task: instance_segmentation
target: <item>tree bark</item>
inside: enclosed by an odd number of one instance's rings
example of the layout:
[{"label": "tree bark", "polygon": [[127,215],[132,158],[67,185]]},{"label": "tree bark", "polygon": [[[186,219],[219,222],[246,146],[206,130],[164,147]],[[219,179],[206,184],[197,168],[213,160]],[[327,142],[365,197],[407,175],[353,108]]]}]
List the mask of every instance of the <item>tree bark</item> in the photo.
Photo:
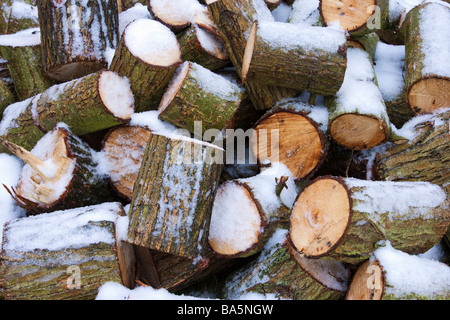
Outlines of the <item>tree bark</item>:
[{"label": "tree bark", "polygon": [[[241,77],[241,69],[245,48],[247,41],[245,36],[250,30],[252,23],[257,17],[257,13],[252,0],[241,0],[237,1],[225,0],[217,0],[208,4],[208,8],[212,18],[216,25],[220,35],[223,40],[231,61],[240,77]],[[265,110],[273,107],[276,103],[284,98],[294,97],[297,93],[297,90],[276,86],[266,85],[255,81],[249,81],[244,84],[254,107],[258,110]]]},{"label": "tree bark", "polygon": [[132,243],[152,249],[192,259],[201,255],[205,247],[207,239],[207,230],[209,223],[213,200],[217,190],[222,164],[215,159],[222,150],[212,145],[207,145],[185,138],[170,138],[162,135],[152,134],[149,140],[133,192],[133,197],[129,214],[130,221],[129,230],[129,238]]},{"label": "tree bark", "polygon": [[303,190],[296,200],[291,215],[290,239],[298,252],[306,257],[335,259],[352,264],[357,264],[368,258],[379,240],[389,240],[396,249],[412,254],[424,253],[439,242],[447,231],[450,221],[448,198],[441,187],[427,182],[401,182],[369,181],[350,178],[320,177]]},{"label": "tree bark", "polygon": [[[33,0],[17,1],[16,6],[14,6],[14,0],[0,0],[0,5],[2,9],[0,15],[0,34],[12,34],[25,29],[39,27],[39,25],[36,2],[37,1]],[[21,8],[18,10],[16,9]]]},{"label": "tree bark", "polygon": [[10,105],[16,102],[16,99],[13,93],[9,88],[8,84],[4,81],[0,79],[0,121],[3,117],[3,113],[6,108]]},{"label": "tree bark", "polygon": [[130,288],[134,288],[133,257],[121,241],[117,223],[125,214],[120,203],[105,203],[97,206],[93,206],[61,211],[13,220],[7,223],[5,227],[1,257],[1,290],[5,299],[12,300],[78,300],[95,299],[100,286],[108,281],[118,282]]},{"label": "tree bark", "polygon": [[[299,27],[292,24],[274,22],[255,21],[251,27],[244,53],[241,76],[244,83],[248,80],[260,82],[269,85],[276,85],[322,95],[334,95],[342,85],[347,64],[346,53],[346,39],[343,32],[321,27]],[[332,50],[320,44],[316,45],[316,38],[335,38],[340,40],[329,39],[334,45]],[[304,40],[313,35],[314,40]]]},{"label": "tree bark", "polygon": [[62,82],[72,80],[100,70],[106,68],[105,52],[109,49],[116,48],[119,39],[118,28],[118,14],[117,1],[90,1],[86,7],[80,0],[63,2],[59,0],[37,0],[40,27],[42,39],[42,51],[44,72],[50,77]]},{"label": "tree bark", "polygon": [[[215,129],[219,131],[230,126],[233,117],[241,102],[243,94],[241,88],[222,76],[218,75],[196,63],[188,61],[181,65],[168,87],[159,107],[159,118],[173,124],[178,127],[186,129],[191,133],[203,136],[206,131],[211,129]],[[196,123],[201,122],[201,130],[196,130]]]},{"label": "tree bark", "polygon": [[[148,111],[157,108],[167,86],[181,62],[181,50],[174,34],[167,28],[158,22],[149,19],[134,21],[127,26],[120,40],[109,70],[116,71],[119,75],[128,77],[135,99],[135,104],[136,112]],[[144,54],[137,49],[141,46],[152,46],[153,49]],[[141,33],[140,37],[141,41],[135,41],[137,32]],[[155,33],[160,33],[160,37],[154,37]],[[162,44],[167,41],[167,45]]]}]

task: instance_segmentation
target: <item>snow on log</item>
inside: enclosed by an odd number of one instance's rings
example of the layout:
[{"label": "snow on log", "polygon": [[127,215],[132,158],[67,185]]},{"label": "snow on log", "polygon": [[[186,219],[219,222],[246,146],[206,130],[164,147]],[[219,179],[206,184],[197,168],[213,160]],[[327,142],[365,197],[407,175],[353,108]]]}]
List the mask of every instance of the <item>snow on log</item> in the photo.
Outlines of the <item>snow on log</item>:
[{"label": "snow on log", "polygon": [[[219,131],[230,126],[234,115],[240,104],[243,94],[241,88],[224,77],[209,70],[196,63],[185,61],[178,69],[176,74],[169,85],[161,101],[159,108],[159,118],[180,128],[186,129],[193,134],[201,134],[202,138],[204,132],[210,129],[215,129]],[[195,132],[196,123],[201,123],[201,132]]]},{"label": "snow on log", "polygon": [[38,11],[35,0],[3,0],[1,5],[0,16],[0,34],[13,34],[22,30],[32,28],[39,27],[38,15]]},{"label": "snow on log", "polygon": [[448,300],[450,297],[450,293],[448,289],[450,285],[450,268],[444,263],[405,253],[395,249],[387,242],[377,249],[371,254],[371,258],[359,266],[351,282],[346,296],[346,300]]},{"label": "snow on log", "polygon": [[351,178],[319,177],[300,193],[292,209],[291,217],[290,238],[297,251],[306,257],[313,258],[324,257],[350,263],[356,264],[368,258],[379,240],[389,240],[396,249],[412,254],[424,253],[439,242],[447,231],[450,223],[449,206],[446,194],[440,186],[426,182],[406,182],[370,181]]},{"label": "snow on log", "polygon": [[123,241],[126,237],[127,218],[120,203],[111,202],[92,206],[60,211],[16,219],[8,222],[5,226],[2,243],[0,271],[1,275],[1,294],[5,299],[18,300],[51,300],[94,299],[100,286],[107,282],[118,282],[131,289],[135,287],[134,276],[134,256],[132,248]]},{"label": "snow on log", "polygon": [[237,299],[257,297],[261,295],[267,299],[308,300],[339,300],[344,299],[348,286],[350,272],[342,263],[335,261],[327,261],[300,257],[290,245],[288,238],[288,231],[284,229],[278,229],[269,240],[260,255],[253,261],[233,272],[226,278],[225,289],[225,299]]},{"label": "snow on log", "polygon": [[336,29],[320,27],[310,27],[278,22],[255,21],[250,30],[244,53],[241,71],[242,82],[255,81],[269,85],[276,85],[294,89],[298,91],[306,91],[321,95],[334,95],[342,85],[347,64],[346,53],[346,38],[344,32]]},{"label": "snow on log", "polygon": [[31,214],[74,208],[81,206],[97,204],[111,199],[111,195],[107,186],[107,182],[103,175],[97,174],[96,169],[97,163],[94,159],[93,150],[79,138],[71,133],[65,125],[60,124],[41,138],[30,152],[3,140],[2,143],[14,154],[26,163],[21,172],[17,185],[10,192],[17,203]]},{"label": "snow on log", "polygon": [[433,2],[429,2],[415,7],[409,11],[403,24],[402,29],[405,39],[405,80],[408,102],[414,114],[430,113],[439,108],[445,108],[450,106],[450,65],[448,62],[450,59],[450,35],[445,31],[450,22],[450,5]]},{"label": "snow on log", "polygon": [[151,19],[139,19],[130,23],[126,28],[120,40],[109,69],[116,72],[121,76],[128,78],[134,95],[136,112],[140,112],[155,109],[157,108],[167,85],[178,67],[181,63],[181,49],[176,37],[171,30],[159,22]]},{"label": "snow on log", "polygon": [[159,251],[192,259],[203,254],[207,239],[207,233],[213,202],[217,189],[222,168],[222,149],[213,145],[179,135],[166,136],[158,134],[151,134],[134,188],[129,216],[130,220],[129,231],[130,241],[135,244]]},{"label": "snow on log", "polygon": [[295,179],[307,178],[313,175],[322,163],[327,153],[327,140],[328,110],[323,106],[314,106],[304,102],[297,98],[285,99],[281,101],[260,118],[254,127],[255,133],[251,138],[251,148],[260,166],[264,166],[272,162],[281,162],[289,169]]},{"label": "snow on log", "polygon": [[343,84],[335,96],[330,96],[326,97],[325,102],[330,111],[330,120],[329,128],[331,137],[339,144],[350,149],[361,150],[372,148],[388,140],[390,136],[390,123],[385,104],[378,86],[372,61],[368,53],[364,49],[352,47],[348,49],[348,64]]},{"label": "snow on log", "polygon": [[37,0],[38,9],[42,43],[42,52],[44,72],[49,76],[59,81],[69,81],[108,67],[105,57],[107,50],[115,48],[119,39],[118,28],[118,14],[117,1],[53,0]]},{"label": "snow on log", "polygon": [[292,10],[289,15],[287,21],[288,23],[301,24],[305,24],[311,26],[323,26],[322,17],[321,19],[319,8],[319,0],[295,0],[292,4]]}]

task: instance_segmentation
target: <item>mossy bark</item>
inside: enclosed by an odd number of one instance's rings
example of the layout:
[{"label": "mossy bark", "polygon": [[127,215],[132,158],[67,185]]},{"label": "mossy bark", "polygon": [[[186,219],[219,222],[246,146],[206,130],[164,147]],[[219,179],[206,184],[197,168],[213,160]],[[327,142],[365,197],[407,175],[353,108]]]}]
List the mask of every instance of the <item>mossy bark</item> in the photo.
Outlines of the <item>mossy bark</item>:
[{"label": "mossy bark", "polygon": [[0,78],[0,120],[2,119],[3,113],[6,108],[11,104],[12,104],[17,101],[13,93],[9,88],[8,84]]},{"label": "mossy bark", "polygon": [[[25,16],[15,16],[12,7],[14,0],[2,0],[0,3],[0,34],[12,34],[17,32],[23,30],[30,28],[39,27],[39,22],[36,15],[34,18],[33,15]],[[36,4],[36,0],[25,0],[23,5],[29,5],[30,11],[37,10]]]},{"label": "mossy bark", "polygon": [[42,51],[44,72],[49,76],[59,81],[67,81],[81,77],[107,67],[105,56],[106,50],[115,48],[119,39],[118,28],[118,14],[117,1],[91,1],[87,3],[87,7],[82,6],[83,1],[67,1],[61,4],[46,0],[37,0],[40,27],[42,38]]},{"label": "mossy bark", "polygon": [[[225,0],[219,0],[207,5],[211,16],[217,27],[220,35],[223,40],[231,61],[240,77],[241,77],[241,71],[242,61],[247,41],[246,36],[250,30],[252,23],[257,17],[257,13],[252,0],[241,0],[237,1]],[[245,87],[254,106],[258,110],[263,110],[271,108],[279,101],[285,98],[292,97],[298,93],[297,90],[277,86],[267,85],[254,81],[245,83]]]},{"label": "mossy bark", "polygon": [[350,38],[350,41],[359,44],[363,49],[367,51],[367,52],[373,61],[375,57],[375,55],[376,49],[379,41],[379,37],[376,32],[373,32],[365,34],[358,36],[354,36]]},{"label": "mossy bark", "polygon": [[129,215],[129,238],[132,243],[152,249],[188,258],[194,258],[201,255],[205,248],[210,217],[214,197],[217,190],[222,164],[214,160],[221,149],[200,144],[191,141],[172,139],[161,135],[151,134],[135,185]]}]

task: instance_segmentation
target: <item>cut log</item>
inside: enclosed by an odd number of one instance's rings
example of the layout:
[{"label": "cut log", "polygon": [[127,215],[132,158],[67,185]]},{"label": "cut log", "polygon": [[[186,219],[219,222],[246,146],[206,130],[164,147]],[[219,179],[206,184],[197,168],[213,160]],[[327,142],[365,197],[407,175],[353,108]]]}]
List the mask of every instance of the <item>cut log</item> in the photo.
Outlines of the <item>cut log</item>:
[{"label": "cut log", "polygon": [[[0,137],[5,139],[30,151],[40,139],[44,136],[44,132],[41,130],[36,118],[36,107],[40,94],[22,101],[11,104],[4,111],[2,120],[0,123]],[[7,149],[0,145],[0,151],[3,152],[10,153]]]},{"label": "cut log", "polygon": [[134,288],[134,260],[132,248],[123,241],[123,233],[121,225],[126,224],[126,216],[120,203],[104,203],[99,205],[49,213],[13,220],[7,223],[4,230],[1,257],[1,290],[5,299],[16,300],[62,300],[95,299],[99,288],[102,284],[111,281],[120,283],[129,288]]},{"label": "cut log", "polygon": [[450,41],[447,33],[443,31],[446,26],[450,24],[450,7],[442,4],[433,2],[424,4],[416,7],[407,14],[406,19],[402,27],[402,31],[405,36],[406,55],[405,58],[405,82],[407,90],[407,96],[408,102],[414,114],[430,113],[439,108],[445,108],[450,106],[450,67],[448,63],[450,48]]},{"label": "cut log", "polygon": [[253,177],[228,181],[220,185],[215,199],[211,217],[208,240],[211,247],[217,254],[231,258],[239,258],[251,256],[260,252],[277,227],[281,225],[287,227],[289,219],[289,209],[298,192],[293,178],[285,167],[279,167],[267,170]]},{"label": "cut log", "polygon": [[241,73],[242,81],[256,81],[270,85],[277,85],[301,91],[305,91],[322,95],[334,95],[342,85],[347,64],[346,53],[346,38],[344,32],[329,28],[300,26],[278,22],[255,21],[251,27],[244,53]]},{"label": "cut log", "polygon": [[[346,300],[447,300],[450,298],[449,285],[450,269],[446,264],[436,261],[416,256],[409,255],[403,252],[394,249],[389,244],[385,244],[385,246],[378,249],[371,255],[371,259],[359,266],[352,280],[346,296]],[[411,274],[417,275],[411,278]]]},{"label": "cut log", "polygon": [[159,251],[192,259],[201,255],[205,248],[210,217],[214,197],[216,193],[221,170],[223,165],[215,159],[222,159],[222,149],[200,141],[180,136],[171,138],[163,135],[151,134],[134,188],[132,201],[129,213],[129,238],[132,243]]},{"label": "cut log", "polygon": [[[186,61],[178,68],[177,73],[169,85],[162,99],[158,110],[160,119],[173,124],[178,127],[186,129],[193,134],[203,137],[203,135],[207,130],[214,129],[218,131],[231,126],[232,119],[236,111],[240,104],[243,94],[241,88],[225,78],[207,69],[196,63]],[[199,131],[197,124],[202,124]]]},{"label": "cut log", "polygon": [[364,50],[360,48],[348,48],[348,64],[343,85],[339,90],[335,96],[330,96],[325,98],[325,104],[330,110],[329,128],[331,137],[339,144],[350,149],[359,150],[369,149],[379,145],[388,140],[390,133],[390,123],[385,104],[378,86],[372,61],[368,53]]},{"label": "cut log", "polygon": [[[241,0],[237,1],[227,0],[212,0],[208,1],[208,9],[222,39],[230,59],[238,74],[241,78],[241,69],[247,40],[245,35],[250,31],[253,21],[257,20],[274,19],[266,6],[262,7],[254,3],[254,0]],[[294,97],[298,92],[293,89],[276,86],[267,85],[254,81],[246,81],[245,87],[254,106],[258,110],[266,110],[271,108],[279,101],[285,98]]]},{"label": "cut log", "polygon": [[132,198],[134,184],[137,178],[142,159],[151,133],[150,129],[143,126],[135,126],[127,125],[113,128],[108,132],[103,141],[102,150],[108,164],[108,175],[111,185],[118,195],[130,202]]},{"label": "cut log", "polygon": [[359,47],[366,51],[368,53],[372,60],[374,60],[376,52],[377,47],[379,42],[379,37],[376,32],[370,32],[372,33],[363,34],[358,36],[354,36],[349,39],[347,43],[349,47]]},{"label": "cut log", "polygon": [[21,172],[17,185],[10,193],[20,206],[24,208],[29,214],[34,214],[68,209],[88,205],[98,204],[112,199],[106,179],[95,172],[97,164],[93,158],[93,150],[85,143],[75,136],[65,126],[58,126],[41,138],[30,152],[4,141],[5,146],[14,154],[26,163]]},{"label": "cut log", "polygon": [[399,145],[391,144],[387,144],[373,155],[374,157],[373,166],[367,168],[373,177],[378,180],[399,181],[428,181],[447,188],[450,181],[450,172],[448,168],[448,163],[450,160],[450,146],[449,125],[450,112],[447,108],[441,111],[437,111],[431,115],[424,115],[419,117],[415,117],[408,122],[399,130],[399,134],[409,138],[408,142]]},{"label": "cut log", "polygon": [[3,117],[3,113],[5,109],[16,101],[15,95],[11,91],[8,85],[4,80],[0,79],[0,121]]},{"label": "cut log", "polygon": [[67,82],[55,85],[44,91],[40,96],[37,102],[36,109],[36,115],[37,121],[42,129],[46,131],[50,131],[60,122],[64,122],[74,134],[78,136],[98,131],[125,123],[129,120],[134,111],[134,100],[129,81],[124,77],[119,76],[116,72],[105,70],[104,70]]},{"label": "cut log", "polygon": [[240,299],[247,296],[255,298],[254,294],[264,295],[265,298],[296,300],[339,300],[344,298],[349,283],[349,271],[343,264],[336,261],[328,261],[309,259],[299,256],[291,247],[287,238],[287,230],[278,229],[269,241],[257,259],[234,272],[227,278],[224,295],[226,299]]},{"label": "cut log", "polygon": [[252,136],[251,145],[252,151],[261,167],[268,163],[281,162],[289,169],[295,179],[301,179],[310,177],[319,168],[327,153],[327,134],[328,110],[322,106],[313,106],[303,102],[299,99],[287,99],[282,101],[264,115],[254,126],[255,132]]},{"label": "cut log", "polygon": [[228,65],[230,61],[221,38],[199,25],[195,24],[189,27],[188,29],[177,35],[177,37],[181,47],[181,57],[183,61],[190,61],[198,64],[212,71],[222,68]]},{"label": "cut log", "polygon": [[40,93],[56,83],[53,79],[48,78],[43,71],[40,41],[40,34],[38,28],[33,28],[21,31],[15,34],[0,36],[0,53],[2,57],[8,61],[7,65],[9,70],[10,76],[13,82],[18,101],[22,101]]},{"label": "cut log", "polygon": [[42,51],[44,72],[50,77],[60,81],[69,81],[108,67],[105,57],[106,50],[116,48],[119,39],[118,28],[118,14],[117,1],[92,1],[85,4],[85,1],[37,0],[40,27],[42,38]]},{"label": "cut log", "polygon": [[157,109],[165,89],[181,62],[181,50],[176,37],[170,30],[162,24],[156,21],[148,19],[138,19],[127,26],[120,40],[113,59],[111,63],[110,70],[117,72],[120,76],[126,76],[130,82],[132,91],[134,95],[136,112]]},{"label": "cut log", "polygon": [[396,249],[412,254],[423,253],[438,243],[446,232],[450,223],[449,202],[444,191],[440,186],[426,182],[403,182],[369,181],[351,178],[319,177],[300,193],[293,207],[291,216],[290,239],[298,252],[308,258],[317,258],[324,257],[349,263],[356,264],[368,258],[378,242],[382,240],[389,240]]},{"label": "cut log", "polygon": [[12,34],[17,32],[23,30],[30,28],[39,27],[38,12],[35,0],[1,0],[0,23],[0,34]]}]

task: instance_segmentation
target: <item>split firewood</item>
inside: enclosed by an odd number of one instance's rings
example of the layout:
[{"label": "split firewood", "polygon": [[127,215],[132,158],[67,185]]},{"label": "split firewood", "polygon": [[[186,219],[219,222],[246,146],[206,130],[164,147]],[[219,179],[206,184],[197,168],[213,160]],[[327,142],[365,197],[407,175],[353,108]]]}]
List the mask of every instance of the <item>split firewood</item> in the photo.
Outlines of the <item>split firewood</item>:
[{"label": "split firewood", "polygon": [[359,150],[370,149],[386,141],[390,138],[390,123],[385,104],[378,86],[372,60],[367,52],[360,48],[348,48],[348,64],[343,85],[339,90],[335,96],[328,96],[325,100],[325,105],[329,108],[330,112],[329,128],[331,137],[339,144],[350,149]]},{"label": "split firewood", "polygon": [[334,95],[342,85],[347,64],[346,53],[346,38],[344,32],[329,28],[300,26],[278,22],[255,21],[250,30],[244,53],[241,73],[242,81],[256,81],[270,85],[277,85],[301,91],[306,91],[321,95]]},{"label": "split firewood", "polygon": [[[209,11],[213,20],[224,43],[229,57],[239,76],[242,77],[241,70],[247,40],[245,36],[250,31],[252,24],[255,20],[264,21],[266,20],[273,21],[273,16],[266,6],[263,7],[251,0],[241,0],[237,1],[227,0],[207,0]],[[246,81],[245,87],[254,106],[258,110],[264,110],[272,108],[277,102],[285,98],[293,97],[297,94],[297,90],[283,87],[262,84],[256,81]]]},{"label": "split firewood", "polygon": [[36,0],[1,0],[0,21],[0,34],[12,34],[17,32],[23,30],[31,28],[39,27],[38,12],[36,4]]},{"label": "split firewood", "polygon": [[93,151],[89,146],[74,135],[64,125],[59,125],[42,137],[30,152],[5,140],[0,141],[15,155],[25,162],[16,186],[8,190],[19,205],[25,209],[29,214],[33,214],[73,208],[81,206],[97,204],[112,199],[106,179],[101,175],[97,174],[95,169],[98,164],[93,158]]},{"label": "split firewood", "polygon": [[190,61],[198,64],[212,71],[220,69],[227,66],[230,62],[228,55],[224,47],[222,39],[218,36],[200,25],[194,24],[187,29],[177,35],[177,37],[181,47],[181,57],[183,61]]},{"label": "split firewood", "polygon": [[211,248],[219,255],[230,258],[247,257],[259,253],[279,225],[288,226],[290,208],[297,194],[297,189],[291,174],[282,164],[274,165],[271,169],[267,169],[254,177],[231,180],[220,185],[215,198],[212,212],[208,238]]},{"label": "split firewood", "polygon": [[410,255],[395,249],[388,243],[377,249],[372,255],[370,259],[359,266],[352,280],[346,295],[346,300],[448,300],[450,296],[448,288],[450,284],[450,268],[444,263],[417,256]]},{"label": "split firewood", "polygon": [[109,69],[116,72],[120,75],[128,78],[135,100],[135,106],[136,112],[140,112],[155,109],[157,108],[167,85],[178,67],[182,63],[181,56],[181,49],[176,37],[171,30],[159,22],[149,19],[138,19],[127,26],[120,40]]},{"label": "split firewood", "polygon": [[0,36],[0,55],[9,62],[7,64],[10,76],[13,82],[18,101],[22,101],[40,93],[56,83],[56,82],[45,75],[43,69],[42,64],[40,32],[38,28],[30,28],[14,34]]},{"label": "split firewood", "polygon": [[439,108],[445,108],[450,106],[450,69],[448,61],[448,55],[444,54],[450,52],[450,42],[446,33],[441,31],[446,26],[450,24],[450,5],[445,5],[440,3],[430,2],[416,7],[410,11],[408,13],[402,27],[402,32],[405,38],[405,82],[407,90],[407,96],[408,102],[414,114],[430,113]]},{"label": "split firewood", "polygon": [[357,264],[368,258],[375,248],[377,243],[382,240],[389,240],[396,249],[412,254],[424,253],[438,243],[447,231],[450,223],[449,202],[444,191],[440,186],[426,182],[405,182],[371,181],[350,178],[320,177],[315,180],[300,193],[293,207],[291,215],[290,236],[293,245],[298,252],[308,258],[321,258],[336,259],[343,262]]},{"label": "split firewood", "polygon": [[116,48],[119,39],[118,28],[118,14],[117,1],[94,1],[86,3],[83,1],[37,0],[42,43],[42,51],[44,72],[50,77],[60,81],[69,81],[108,67],[105,57],[107,50]]},{"label": "split firewood", "polygon": [[281,162],[289,169],[295,179],[301,179],[310,177],[321,165],[327,153],[328,143],[327,129],[329,112],[324,106],[313,106],[307,103],[301,101],[301,99],[296,98],[283,100],[265,114],[254,126],[255,132],[251,138],[251,148],[260,166],[275,162]]},{"label": "split firewood", "polygon": [[201,255],[205,248],[207,237],[207,233],[214,197],[216,193],[222,167],[223,149],[197,140],[178,135],[172,137],[151,133],[135,185],[129,215],[130,219],[129,238],[132,243],[159,251],[192,259]]},{"label": "split firewood", "polygon": [[[169,85],[162,99],[158,110],[160,119],[173,124],[178,127],[186,129],[193,134],[203,135],[208,129],[215,129],[218,131],[231,126],[231,122],[235,113],[239,106],[242,99],[243,93],[240,87],[220,75],[209,70],[196,63],[185,61],[178,69],[176,74]],[[196,133],[196,123],[201,123],[201,131]]]},{"label": "split firewood", "polygon": [[1,276],[1,293],[5,299],[18,300],[51,300],[95,299],[99,287],[104,283],[111,281],[120,283],[131,289],[135,287],[134,268],[134,256],[132,247],[124,241],[126,234],[123,227],[127,222],[125,213],[120,203],[111,202],[92,206],[60,211],[12,220],[5,225],[2,245],[0,270]]},{"label": "split firewood", "polygon": [[257,259],[233,272],[226,280],[224,293],[225,299],[238,299],[249,294],[262,294],[269,298],[296,300],[339,300],[344,298],[348,287],[349,277],[349,271],[343,264],[336,261],[330,261],[304,258],[293,250],[287,238],[288,231],[284,229],[278,229],[269,241]]},{"label": "split firewood", "polygon": [[36,119],[39,125],[43,130],[48,131],[52,130],[59,122],[64,122],[76,136],[82,135],[98,131],[118,125],[122,124],[128,121],[134,112],[134,98],[131,90],[129,81],[124,77],[119,76],[116,72],[106,70],[102,70],[81,78],[55,85],[49,88],[42,93],[36,103]]}]

